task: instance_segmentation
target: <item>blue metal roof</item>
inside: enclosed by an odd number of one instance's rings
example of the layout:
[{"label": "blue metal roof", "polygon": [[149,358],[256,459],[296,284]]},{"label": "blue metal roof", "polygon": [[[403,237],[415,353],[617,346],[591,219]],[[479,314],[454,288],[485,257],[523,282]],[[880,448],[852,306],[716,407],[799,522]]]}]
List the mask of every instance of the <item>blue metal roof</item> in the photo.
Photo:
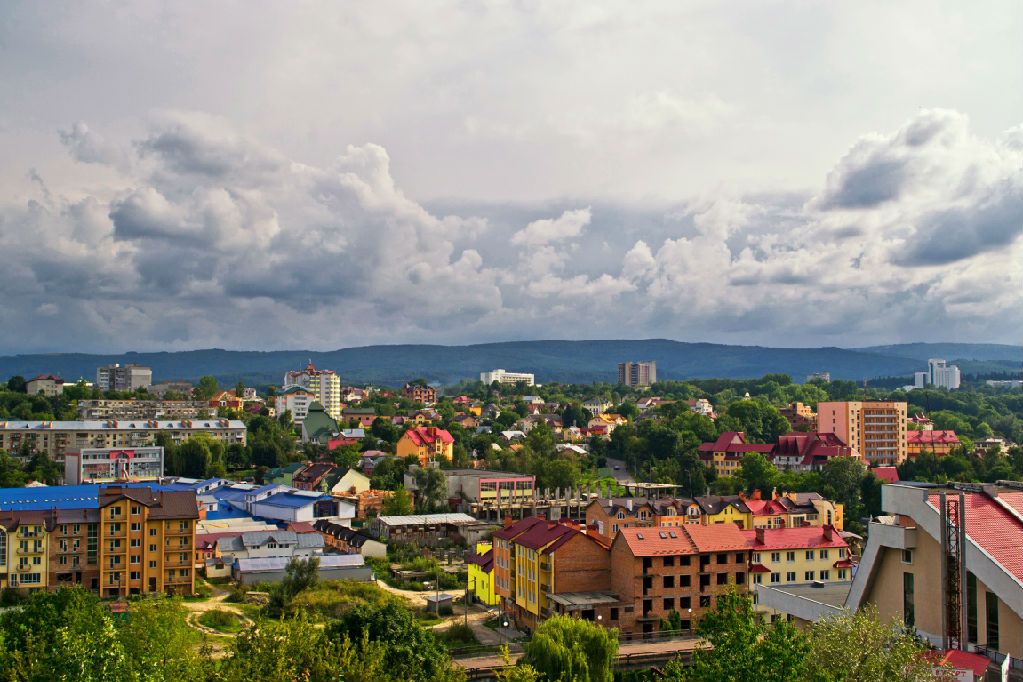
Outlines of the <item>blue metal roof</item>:
[{"label": "blue metal roof", "polygon": [[64,486],[45,486],[26,488],[0,488],[0,511],[62,509],[87,509],[98,508],[100,489],[111,485],[138,488],[149,487],[156,491],[167,490],[166,486],[150,483],[128,483],[124,484],[88,484]]},{"label": "blue metal roof", "polygon": [[328,495],[304,495],[287,492],[280,492],[258,502],[257,504],[287,508],[301,508],[315,503],[321,500],[328,500],[333,499]]}]

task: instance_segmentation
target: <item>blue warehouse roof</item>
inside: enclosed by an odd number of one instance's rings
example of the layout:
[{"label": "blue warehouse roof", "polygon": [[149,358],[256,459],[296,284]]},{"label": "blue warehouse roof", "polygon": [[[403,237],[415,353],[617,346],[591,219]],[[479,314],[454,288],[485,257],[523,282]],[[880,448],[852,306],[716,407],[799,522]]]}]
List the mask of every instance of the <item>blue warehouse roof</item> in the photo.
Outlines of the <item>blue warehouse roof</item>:
[{"label": "blue warehouse roof", "polygon": [[[67,486],[44,486],[28,488],[0,488],[0,511],[98,508],[100,489],[109,486],[97,484],[84,484]],[[155,491],[168,490],[166,486],[149,483],[130,483],[126,484],[116,484],[125,487],[149,487]]]}]

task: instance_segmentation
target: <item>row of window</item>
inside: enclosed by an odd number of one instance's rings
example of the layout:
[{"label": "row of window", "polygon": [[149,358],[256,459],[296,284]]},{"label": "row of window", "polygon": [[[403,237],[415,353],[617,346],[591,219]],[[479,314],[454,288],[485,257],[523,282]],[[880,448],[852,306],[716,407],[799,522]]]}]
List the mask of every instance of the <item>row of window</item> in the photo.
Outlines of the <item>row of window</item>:
[{"label": "row of window", "polygon": [[[823,560],[830,558],[830,549],[821,549],[819,550],[804,550],[804,556],[805,560],[814,560],[818,557]],[[785,553],[787,562],[796,562],[797,551],[786,551]],[[778,564],[781,560],[781,552],[770,552],[770,561]],[[845,548],[838,548],[837,555],[839,559],[845,559],[847,553]],[[754,552],[753,557],[753,563],[761,563],[761,552]]]},{"label": "row of window", "polygon": [[[803,580],[807,582],[812,582],[816,580],[825,581],[831,580],[831,570],[812,571],[804,571]],[[785,583],[794,583],[797,579],[797,572],[791,571],[785,573]],[[777,584],[781,582],[781,573],[773,571],[770,575],[770,584]],[[846,580],[847,573],[847,569],[837,569],[837,580],[841,581]],[[758,573],[753,576],[754,583],[759,584],[763,584],[763,573]]]}]

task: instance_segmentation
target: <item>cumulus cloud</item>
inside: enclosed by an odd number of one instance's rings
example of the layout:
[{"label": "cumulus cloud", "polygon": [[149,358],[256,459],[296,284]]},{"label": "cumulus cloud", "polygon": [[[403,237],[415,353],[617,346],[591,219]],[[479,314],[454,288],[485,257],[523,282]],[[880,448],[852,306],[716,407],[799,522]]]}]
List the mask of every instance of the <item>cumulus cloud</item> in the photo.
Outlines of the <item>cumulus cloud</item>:
[{"label": "cumulus cloud", "polygon": [[949,337],[949,329],[964,329],[971,338],[994,339],[985,329],[1019,329],[1023,210],[1019,130],[994,138],[980,138],[956,112],[924,111],[894,132],[865,134],[837,161],[816,195],[707,193],[682,203],[633,205],[565,203],[529,208],[498,205],[484,218],[469,210],[433,210],[407,195],[396,178],[388,151],[376,144],[348,145],[325,164],[296,160],[206,114],[160,113],[138,138],[96,148],[133,150],[131,159],[86,151],[100,139],[83,123],[59,133],[71,157],[83,163],[117,166],[126,174],[122,186],[29,202],[0,201],[0,250],[18,255],[0,273],[7,301],[0,315],[0,345],[13,349],[239,347],[334,347],[372,343],[472,341],[530,337],[656,336],[784,345],[865,343]]},{"label": "cumulus cloud", "polygon": [[591,208],[588,208],[566,211],[557,219],[542,219],[531,222],[527,227],[513,235],[510,242],[515,245],[530,246],[538,246],[579,236],[592,217]]}]

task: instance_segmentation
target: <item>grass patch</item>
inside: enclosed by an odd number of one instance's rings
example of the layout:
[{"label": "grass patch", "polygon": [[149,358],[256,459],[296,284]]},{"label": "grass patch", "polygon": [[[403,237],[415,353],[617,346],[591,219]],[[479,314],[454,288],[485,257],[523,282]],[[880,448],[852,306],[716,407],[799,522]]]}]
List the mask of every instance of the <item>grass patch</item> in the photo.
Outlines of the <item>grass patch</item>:
[{"label": "grass patch", "polygon": [[405,602],[399,598],[389,593],[372,583],[349,581],[322,581],[312,588],[304,590],[294,598],[293,607],[296,611],[303,611],[314,619],[327,620],[340,617],[348,610],[358,604],[366,604],[377,607],[392,601]]},{"label": "grass patch", "polygon": [[224,610],[215,609],[202,613],[198,619],[199,623],[209,628],[222,633],[233,634],[241,631],[242,627],[242,623],[237,614]]},{"label": "grass patch", "polygon": [[475,646],[479,645],[479,641],[469,626],[461,623],[458,623],[442,630],[435,630],[436,634],[441,641],[449,650]]}]

